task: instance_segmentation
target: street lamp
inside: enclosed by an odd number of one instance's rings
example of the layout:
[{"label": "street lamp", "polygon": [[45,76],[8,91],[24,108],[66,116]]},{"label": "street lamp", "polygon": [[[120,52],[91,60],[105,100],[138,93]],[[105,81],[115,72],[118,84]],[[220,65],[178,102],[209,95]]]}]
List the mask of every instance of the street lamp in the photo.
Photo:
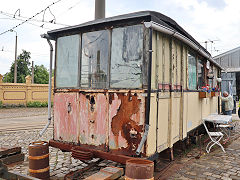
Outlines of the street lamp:
[{"label": "street lamp", "polygon": [[10,32],[15,32],[16,33],[15,46],[15,60],[14,73],[14,83],[17,83],[17,32],[15,30],[11,29]]}]

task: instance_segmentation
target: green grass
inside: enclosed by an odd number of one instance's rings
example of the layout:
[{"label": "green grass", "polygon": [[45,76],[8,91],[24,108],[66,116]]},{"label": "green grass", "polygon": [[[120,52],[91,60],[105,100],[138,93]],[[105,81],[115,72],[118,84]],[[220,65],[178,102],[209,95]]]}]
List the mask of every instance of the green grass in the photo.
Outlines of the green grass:
[{"label": "green grass", "polygon": [[27,103],[27,107],[47,107],[48,106],[48,102],[32,101]]}]

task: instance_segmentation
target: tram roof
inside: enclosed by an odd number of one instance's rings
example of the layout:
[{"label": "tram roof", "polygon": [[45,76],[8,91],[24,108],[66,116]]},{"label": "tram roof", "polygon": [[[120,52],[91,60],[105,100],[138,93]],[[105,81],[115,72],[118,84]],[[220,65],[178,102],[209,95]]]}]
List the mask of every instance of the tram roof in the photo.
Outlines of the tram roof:
[{"label": "tram roof", "polygon": [[62,28],[49,31],[48,30],[48,35],[54,40],[58,37],[72,34],[76,34],[80,32],[85,32],[98,30],[106,28],[116,27],[120,26],[138,24],[144,22],[148,22],[153,21],[157,23],[173,30],[181,34],[191,40],[209,55],[211,54],[202,46],[188,33],[177,23],[174,20],[167,16],[161,13],[154,11],[140,11],[138,12],[137,12],[126,14],[110,17],[86,22],[78,25],[70,26]]}]

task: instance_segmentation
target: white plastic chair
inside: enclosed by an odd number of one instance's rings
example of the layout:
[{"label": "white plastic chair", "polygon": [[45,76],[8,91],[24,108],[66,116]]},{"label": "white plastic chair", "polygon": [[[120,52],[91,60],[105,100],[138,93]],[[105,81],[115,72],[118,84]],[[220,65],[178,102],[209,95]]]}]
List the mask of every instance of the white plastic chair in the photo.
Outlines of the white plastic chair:
[{"label": "white plastic chair", "polygon": [[223,147],[220,142],[220,141],[223,137],[224,136],[222,132],[209,132],[204,120],[203,119],[203,124],[206,130],[206,131],[209,136],[211,141],[207,144],[206,149],[207,153],[209,153],[211,149],[214,145],[216,145],[220,146],[223,152],[225,152],[224,148]]}]

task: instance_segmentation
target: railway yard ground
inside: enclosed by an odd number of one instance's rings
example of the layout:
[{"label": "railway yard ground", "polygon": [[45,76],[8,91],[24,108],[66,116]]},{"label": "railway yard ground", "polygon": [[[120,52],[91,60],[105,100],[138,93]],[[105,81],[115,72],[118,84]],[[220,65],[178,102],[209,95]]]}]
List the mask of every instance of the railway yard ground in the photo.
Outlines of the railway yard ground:
[{"label": "railway yard ground", "polygon": [[[235,179],[240,179],[240,122],[237,116],[234,114],[233,119],[236,125],[234,130],[232,131],[232,135],[229,142],[224,145],[226,153],[223,153],[219,147],[215,147],[209,154],[205,153],[205,147],[202,147],[202,152],[201,154],[199,146],[194,146],[177,156],[176,156],[174,161],[170,162],[163,162],[156,166],[155,179]],[[39,138],[39,131],[43,128],[47,121],[47,108],[15,108],[11,109],[0,109],[0,142],[1,146],[6,146],[11,147],[18,146],[22,147],[22,151],[25,155],[24,162],[19,163],[8,166],[9,171],[15,171],[27,175],[28,173],[28,145],[32,142],[40,140],[48,141],[48,140],[52,139],[53,131],[52,124],[47,130],[43,137]],[[51,179],[64,179],[64,176],[70,172],[85,168],[99,159],[94,159],[91,161],[84,161],[84,162],[72,158],[70,152],[63,152],[55,148],[50,147],[50,173]],[[122,165],[111,161],[104,160],[99,163],[89,170],[82,173],[77,179],[83,179],[107,166],[113,166],[122,167]]]}]

